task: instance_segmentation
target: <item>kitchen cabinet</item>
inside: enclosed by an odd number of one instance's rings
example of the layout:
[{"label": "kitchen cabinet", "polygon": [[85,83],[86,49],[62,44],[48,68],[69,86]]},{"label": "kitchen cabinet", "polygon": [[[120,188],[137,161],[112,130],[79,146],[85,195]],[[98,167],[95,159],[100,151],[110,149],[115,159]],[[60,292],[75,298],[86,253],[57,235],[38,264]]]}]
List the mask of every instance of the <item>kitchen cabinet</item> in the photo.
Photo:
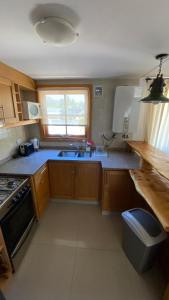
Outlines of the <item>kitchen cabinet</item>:
[{"label": "kitchen cabinet", "polygon": [[102,211],[121,211],[132,208],[133,204],[134,185],[129,175],[128,171],[122,170],[106,170],[103,172],[102,193]]},{"label": "kitchen cabinet", "polygon": [[9,79],[10,81],[22,86],[29,89],[35,90],[36,88],[36,84],[34,80],[28,76],[21,72],[1,62],[0,63],[0,75],[1,77]]},{"label": "kitchen cabinet", "polygon": [[67,199],[86,200],[93,201],[98,200],[99,196],[99,187],[100,171],[100,167],[99,163],[74,162],[68,162],[49,161],[49,172],[50,182],[51,196],[52,198]]},{"label": "kitchen cabinet", "polygon": [[49,200],[49,182],[48,165],[46,164],[40,168],[33,177],[32,180],[34,196],[36,212],[37,212],[37,217],[40,218],[43,214],[48,204]]},{"label": "kitchen cabinet", "polygon": [[100,165],[97,163],[78,163],[76,164],[75,177],[75,199],[84,200],[88,200],[95,201],[99,199],[99,193],[100,169]]},{"label": "kitchen cabinet", "polygon": [[74,195],[74,183],[75,171],[75,167],[74,163],[70,162],[62,162],[50,161],[49,164],[49,169],[50,185],[51,197],[53,198],[58,197],[56,198],[67,199],[72,199]]},{"label": "kitchen cabinet", "polygon": [[17,121],[17,118],[15,110],[13,94],[12,87],[12,83],[8,80],[1,78],[0,79],[0,106],[2,107],[3,113],[1,110],[1,118],[4,117],[4,120],[5,124],[13,123]]}]

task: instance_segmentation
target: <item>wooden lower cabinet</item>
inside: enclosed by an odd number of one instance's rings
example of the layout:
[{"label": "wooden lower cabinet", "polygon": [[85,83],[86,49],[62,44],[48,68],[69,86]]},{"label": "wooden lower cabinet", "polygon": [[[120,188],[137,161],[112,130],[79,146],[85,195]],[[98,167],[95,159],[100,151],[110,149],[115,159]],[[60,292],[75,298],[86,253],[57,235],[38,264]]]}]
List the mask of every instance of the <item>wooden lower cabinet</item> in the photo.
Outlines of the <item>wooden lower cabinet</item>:
[{"label": "wooden lower cabinet", "polygon": [[53,198],[68,199],[72,199],[74,195],[74,187],[75,167],[75,163],[73,162],[52,161],[49,161],[49,171],[50,185],[50,189],[51,197]]},{"label": "wooden lower cabinet", "polygon": [[100,163],[77,162],[49,161],[49,170],[50,184],[51,196],[52,198],[65,199],[86,200],[93,201],[98,200],[99,196],[99,191],[100,169]]},{"label": "wooden lower cabinet", "polygon": [[49,180],[48,169],[48,165],[46,164],[40,168],[33,177],[32,180],[34,194],[35,202],[36,209],[38,218],[40,218],[43,214],[48,204],[49,200]]},{"label": "wooden lower cabinet", "polygon": [[78,163],[76,164],[75,177],[75,196],[74,194],[75,199],[82,200],[88,200],[95,201],[99,199],[99,195],[100,177],[100,167],[99,163]]},{"label": "wooden lower cabinet", "polygon": [[114,170],[112,171],[107,170],[103,171],[102,193],[102,211],[121,211],[132,208],[133,206],[133,200],[134,186],[129,174],[128,171],[122,170]]}]

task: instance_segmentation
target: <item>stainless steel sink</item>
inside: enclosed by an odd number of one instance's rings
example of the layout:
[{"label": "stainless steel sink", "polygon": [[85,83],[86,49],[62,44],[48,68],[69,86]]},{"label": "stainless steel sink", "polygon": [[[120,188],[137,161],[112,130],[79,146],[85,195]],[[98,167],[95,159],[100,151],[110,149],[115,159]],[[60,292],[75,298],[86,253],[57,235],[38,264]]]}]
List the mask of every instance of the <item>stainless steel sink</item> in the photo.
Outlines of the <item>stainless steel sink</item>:
[{"label": "stainless steel sink", "polygon": [[60,151],[58,155],[60,157],[77,157],[78,153],[78,151],[74,150],[63,150],[65,151]]},{"label": "stainless steel sink", "polygon": [[86,158],[84,157],[88,158],[92,156],[92,152],[82,151],[80,151],[77,156],[77,157],[81,158],[79,157],[84,158],[82,157]]},{"label": "stainless steel sink", "polygon": [[91,154],[93,153],[85,151],[71,150],[63,150],[59,152],[58,157],[63,157],[76,158],[74,157],[83,158],[89,158],[93,155]]}]

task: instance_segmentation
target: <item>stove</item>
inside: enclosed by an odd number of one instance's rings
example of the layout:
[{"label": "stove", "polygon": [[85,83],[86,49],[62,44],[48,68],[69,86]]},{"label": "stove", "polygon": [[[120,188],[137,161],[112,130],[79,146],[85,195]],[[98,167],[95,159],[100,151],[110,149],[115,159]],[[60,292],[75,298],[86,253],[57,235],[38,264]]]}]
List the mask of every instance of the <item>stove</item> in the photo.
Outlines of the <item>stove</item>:
[{"label": "stove", "polygon": [[3,236],[11,263],[14,271],[15,271],[18,265],[21,260],[31,238],[37,225],[33,197],[32,195],[30,179],[27,177],[9,176],[0,176],[0,224]]},{"label": "stove", "polygon": [[25,178],[11,177],[5,177],[0,176],[0,204],[1,206],[4,202],[6,200],[16,192],[22,185],[25,181]]}]

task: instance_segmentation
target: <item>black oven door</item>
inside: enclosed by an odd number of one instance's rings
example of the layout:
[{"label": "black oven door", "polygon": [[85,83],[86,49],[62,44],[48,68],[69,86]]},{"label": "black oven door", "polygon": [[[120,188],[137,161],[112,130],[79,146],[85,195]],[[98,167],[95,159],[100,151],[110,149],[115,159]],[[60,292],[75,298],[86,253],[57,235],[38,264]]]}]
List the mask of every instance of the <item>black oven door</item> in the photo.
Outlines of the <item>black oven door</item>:
[{"label": "black oven door", "polygon": [[34,219],[35,219],[35,215],[31,190],[30,186],[25,194],[18,202],[16,202],[9,212],[5,216],[1,221],[1,227],[6,245],[10,257],[14,256],[16,252],[16,249],[18,249],[21,241],[25,235],[25,233],[30,226]]}]

